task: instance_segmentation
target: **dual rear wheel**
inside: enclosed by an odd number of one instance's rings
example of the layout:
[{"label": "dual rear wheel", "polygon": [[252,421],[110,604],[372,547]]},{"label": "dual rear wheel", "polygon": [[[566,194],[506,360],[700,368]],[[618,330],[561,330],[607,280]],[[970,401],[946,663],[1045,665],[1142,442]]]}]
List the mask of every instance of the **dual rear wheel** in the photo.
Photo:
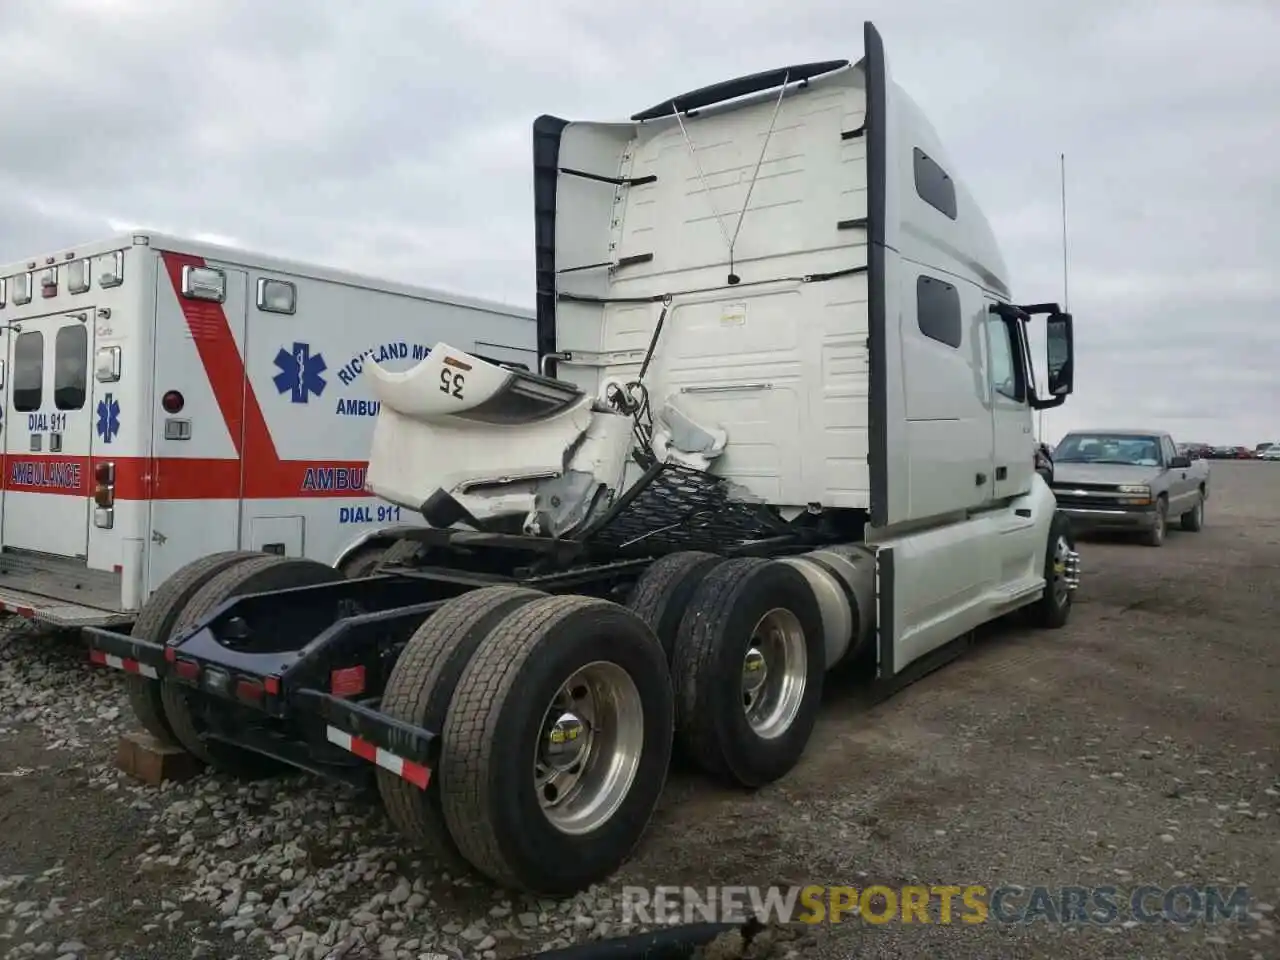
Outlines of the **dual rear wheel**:
[{"label": "dual rear wheel", "polygon": [[627,606],[581,596],[550,596],[516,586],[491,586],[453,599],[422,624],[409,641],[388,680],[381,709],[396,718],[440,733],[440,754],[425,792],[383,770],[377,780],[388,815],[400,830],[445,865],[473,869],[506,887],[555,894],[577,891],[617,870],[639,841],[659,801],[675,742],[705,770],[730,783],[756,788],[782,776],[798,762],[816,721],[824,671],[823,636],[817,602],[802,575],[788,565],[761,560],[727,560],[708,554],[684,552],[655,562],[636,585]]}]

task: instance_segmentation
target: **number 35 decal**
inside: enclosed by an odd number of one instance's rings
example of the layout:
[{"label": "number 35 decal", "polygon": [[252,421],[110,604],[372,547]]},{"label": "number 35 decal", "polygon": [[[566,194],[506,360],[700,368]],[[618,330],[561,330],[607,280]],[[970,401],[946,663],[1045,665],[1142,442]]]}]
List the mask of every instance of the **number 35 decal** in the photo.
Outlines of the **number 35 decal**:
[{"label": "number 35 decal", "polygon": [[458,399],[464,399],[463,390],[465,383],[464,375],[447,369],[442,369],[440,379],[441,383],[440,388],[441,392]]}]

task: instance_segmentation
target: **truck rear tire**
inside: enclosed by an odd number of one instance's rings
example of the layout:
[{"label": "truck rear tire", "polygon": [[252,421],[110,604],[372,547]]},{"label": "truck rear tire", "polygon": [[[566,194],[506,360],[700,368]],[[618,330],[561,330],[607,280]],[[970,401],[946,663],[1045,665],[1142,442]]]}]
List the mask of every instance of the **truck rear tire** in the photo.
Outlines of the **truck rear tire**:
[{"label": "truck rear tire", "polygon": [[[336,568],[317,561],[268,555],[262,555],[231,566],[207,581],[182,610],[175,631],[187,631],[227,600],[240,595],[339,581],[345,578]],[[161,687],[161,697],[165,716],[180,746],[214,769],[242,779],[258,779],[278,773],[283,767],[278,761],[256,752],[219,741],[204,739],[202,735],[204,724],[195,705],[206,694],[173,681],[165,681]]]},{"label": "truck rear tire", "polygon": [[[159,644],[166,644],[171,638],[183,609],[195,594],[211,579],[232,566],[263,554],[249,551],[225,551],[202,557],[180,568],[162,583],[144,604],[131,630],[131,636]],[[126,694],[135,717],[146,731],[162,742],[174,746],[180,745],[165,715],[161,695],[162,682],[133,674],[125,676]]]},{"label": "truck rear tire", "polygon": [[507,888],[549,895],[573,894],[611,875],[634,850],[651,818],[665,783],[672,748],[673,708],[670,674],[660,645],[647,624],[627,608],[609,601],[579,596],[551,596],[516,608],[483,639],[457,685],[442,736],[440,766],[447,789],[440,793],[446,822],[459,850],[476,869]]},{"label": "truck rear tire", "polygon": [[[414,631],[391,672],[381,700],[381,710],[389,716],[440,735],[458,682],[477,648],[492,629],[512,611],[547,594],[521,587],[502,585],[478,589],[450,600]],[[445,826],[440,797],[449,788],[440,769],[435,770],[425,791],[381,768],[377,768],[377,786],[389,818],[401,833],[448,869],[469,868]]]},{"label": "truck rear tire", "polygon": [[1041,629],[1058,629],[1065,625],[1069,617],[1073,599],[1072,592],[1067,588],[1065,563],[1067,551],[1074,550],[1075,544],[1068,518],[1060,513],[1055,513],[1049,530],[1043,575],[1047,586],[1040,600],[1026,609],[1030,624]]},{"label": "truck rear tire", "polygon": [[426,550],[425,544],[419,541],[410,539],[400,539],[391,544],[382,554],[377,566],[379,572],[392,565],[413,565],[413,561],[419,558]]},{"label": "truck rear tire", "polygon": [[1193,509],[1182,514],[1180,520],[1182,530],[1189,532],[1199,532],[1203,529],[1205,502],[1203,491],[1200,491],[1197,496],[1197,502]]},{"label": "truck rear tire", "polygon": [[386,548],[381,546],[366,546],[357,550],[346,559],[338,568],[347,579],[356,579],[372,576],[382,561]]},{"label": "truck rear tire", "polygon": [[708,773],[729,783],[755,788],[776,780],[792,769],[802,756],[817,719],[825,674],[825,641],[819,604],[803,574],[788,564],[753,558],[738,558],[723,562],[707,574],[690,600],[679,629],[671,666],[676,702],[676,728],[681,747]]},{"label": "truck rear tire", "polygon": [[684,551],[664,556],[650,565],[636,583],[626,604],[649,625],[659,640],[670,663],[679,626],[690,599],[704,578],[723,558],[711,553],[695,551]]}]

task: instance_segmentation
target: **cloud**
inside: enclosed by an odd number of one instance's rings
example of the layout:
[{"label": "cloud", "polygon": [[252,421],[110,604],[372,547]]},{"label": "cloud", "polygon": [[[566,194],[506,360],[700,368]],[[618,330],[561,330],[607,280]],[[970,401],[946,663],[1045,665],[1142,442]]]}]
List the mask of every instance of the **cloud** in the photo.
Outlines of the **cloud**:
[{"label": "cloud", "polygon": [[1280,132],[1280,7],[1272,0],[1082,0],[1070,5],[1038,0],[880,0],[856,6],[839,0],[748,0],[732,5],[661,0],[630,7],[578,0],[436,4],[391,0],[365,6],[332,0],[191,4],[173,0],[8,0],[0,99],[0,261],[8,262],[137,225],[214,238],[283,255],[529,305],[533,291],[529,125],[539,113],[595,119],[620,118],[683,90],[783,63],[861,54],[861,19],[870,15],[886,39],[892,73],[924,107],[997,232],[1019,297],[1037,301],[1063,296],[1058,157],[1067,155],[1069,304],[1077,319],[1078,391],[1069,404],[1045,416],[1050,436],[1083,423],[1148,423],[1201,440],[1249,444],[1280,437],[1277,337],[1280,196],[1273,171]]}]

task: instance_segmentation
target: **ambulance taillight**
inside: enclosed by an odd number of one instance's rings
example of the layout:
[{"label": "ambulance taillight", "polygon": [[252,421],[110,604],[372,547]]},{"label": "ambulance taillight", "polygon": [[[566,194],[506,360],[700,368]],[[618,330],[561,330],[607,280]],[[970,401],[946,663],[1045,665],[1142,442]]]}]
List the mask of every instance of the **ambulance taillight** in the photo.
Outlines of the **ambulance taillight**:
[{"label": "ambulance taillight", "polygon": [[95,526],[105,529],[113,528],[114,516],[114,502],[116,475],[115,462],[107,461],[99,461],[94,467],[94,477],[96,484],[94,495],[95,509]]}]

